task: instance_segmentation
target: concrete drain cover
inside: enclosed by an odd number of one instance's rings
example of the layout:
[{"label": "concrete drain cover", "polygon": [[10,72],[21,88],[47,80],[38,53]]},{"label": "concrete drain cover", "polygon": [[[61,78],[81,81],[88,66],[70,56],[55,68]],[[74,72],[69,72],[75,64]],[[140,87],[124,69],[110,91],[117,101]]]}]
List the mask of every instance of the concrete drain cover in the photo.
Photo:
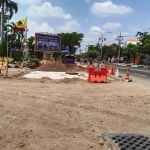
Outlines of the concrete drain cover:
[{"label": "concrete drain cover", "polygon": [[105,142],[106,140],[111,150],[150,150],[150,136],[148,135],[132,134],[103,134],[102,136]]}]

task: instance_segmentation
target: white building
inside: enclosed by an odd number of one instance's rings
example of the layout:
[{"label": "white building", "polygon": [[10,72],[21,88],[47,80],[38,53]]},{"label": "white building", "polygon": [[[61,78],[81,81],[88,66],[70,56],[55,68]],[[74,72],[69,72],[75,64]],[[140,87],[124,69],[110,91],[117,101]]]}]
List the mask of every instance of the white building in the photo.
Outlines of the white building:
[{"label": "white building", "polygon": [[139,39],[127,39],[126,44],[127,46],[129,43],[133,44],[137,44],[139,41],[140,43]]}]

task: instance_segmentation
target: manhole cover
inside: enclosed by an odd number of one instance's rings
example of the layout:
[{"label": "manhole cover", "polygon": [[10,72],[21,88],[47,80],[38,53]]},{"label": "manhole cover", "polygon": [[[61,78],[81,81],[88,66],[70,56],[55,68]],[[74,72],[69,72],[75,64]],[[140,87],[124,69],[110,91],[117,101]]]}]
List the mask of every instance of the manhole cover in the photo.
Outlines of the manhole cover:
[{"label": "manhole cover", "polygon": [[108,144],[111,149],[112,150],[150,150],[150,135],[146,135],[134,134],[103,134],[102,136],[105,141],[107,141]]}]

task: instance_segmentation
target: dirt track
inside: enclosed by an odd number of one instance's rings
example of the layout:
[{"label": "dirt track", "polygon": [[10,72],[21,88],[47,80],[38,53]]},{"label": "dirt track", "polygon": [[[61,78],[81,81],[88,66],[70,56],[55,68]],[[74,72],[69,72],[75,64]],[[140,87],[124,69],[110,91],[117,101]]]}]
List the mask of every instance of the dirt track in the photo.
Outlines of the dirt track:
[{"label": "dirt track", "polygon": [[150,90],[146,89],[139,85],[134,83],[126,83],[121,81],[103,84],[104,83],[95,83],[91,84],[86,82],[64,83],[28,82],[23,80],[1,79],[0,82],[0,114],[1,118],[0,125],[0,150],[92,150],[106,150],[105,146],[100,145],[100,137],[102,133],[144,133],[149,134],[150,128]]}]

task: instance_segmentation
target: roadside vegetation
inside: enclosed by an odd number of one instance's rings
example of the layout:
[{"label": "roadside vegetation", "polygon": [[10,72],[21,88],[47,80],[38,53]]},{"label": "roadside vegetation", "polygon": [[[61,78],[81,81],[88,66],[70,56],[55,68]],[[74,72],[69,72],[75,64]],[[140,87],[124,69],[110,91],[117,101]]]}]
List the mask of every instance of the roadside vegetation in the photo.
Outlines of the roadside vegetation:
[{"label": "roadside vegetation", "polygon": [[[137,32],[136,36],[139,41],[139,43],[135,44],[129,44],[123,47],[120,47],[120,45],[116,44],[116,46],[106,45],[101,46],[100,42],[99,42],[95,45],[89,45],[86,51],[87,52],[83,52],[83,48],[80,48],[80,45],[83,40],[84,36],[84,34],[75,32],[69,33],[64,33],[62,30],[62,33],[57,33],[61,38],[61,46],[66,45],[68,46],[70,50],[70,54],[71,54],[75,55],[78,60],[82,58],[82,59],[89,58],[96,59],[94,60],[100,61],[100,58],[104,59],[108,59],[108,57],[110,62],[113,57],[113,61],[118,61],[117,57],[120,49],[120,56],[126,56],[128,59],[132,57],[134,64],[136,56],[141,55],[150,55],[150,36],[149,32]],[[34,36],[31,36],[26,39],[26,41],[22,41],[24,37],[23,32],[14,30],[14,22],[10,22],[10,19],[17,13],[19,8],[18,4],[13,1],[7,0],[1,0],[0,5],[2,9],[1,16],[0,20],[2,25],[1,30],[1,36],[3,37],[1,42],[0,45],[0,57],[10,57],[11,55],[11,49],[23,49],[24,42],[26,42],[26,46],[30,49],[30,57],[34,57],[35,55],[33,42],[34,40]],[[59,54],[54,53],[53,55],[56,60],[61,60],[61,56],[60,52]],[[22,57],[16,58],[12,56],[14,61],[22,61],[23,59]],[[101,49],[103,49],[102,55],[101,53]]]}]

